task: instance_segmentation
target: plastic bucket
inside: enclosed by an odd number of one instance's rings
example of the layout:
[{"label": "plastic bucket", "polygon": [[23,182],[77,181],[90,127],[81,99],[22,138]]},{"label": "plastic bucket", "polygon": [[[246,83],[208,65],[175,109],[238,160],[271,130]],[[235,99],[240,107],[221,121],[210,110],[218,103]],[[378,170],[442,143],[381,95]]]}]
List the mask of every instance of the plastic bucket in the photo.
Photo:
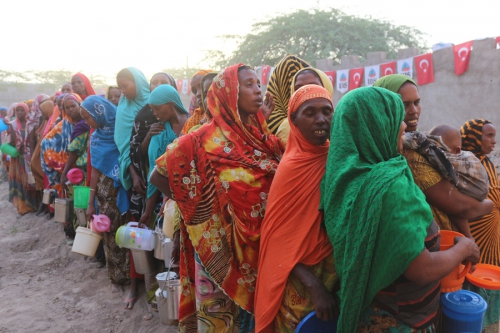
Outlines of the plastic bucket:
[{"label": "plastic bucket", "polygon": [[337,332],[337,327],[338,317],[336,317],[330,321],[324,321],[316,317],[316,311],[313,311],[304,317],[297,327],[295,331],[297,333],[305,333],[318,332],[333,333]]},{"label": "plastic bucket", "polygon": [[94,257],[96,251],[98,247],[99,243],[102,238],[100,234],[88,228],[84,227],[77,227],[74,242],[72,248],[72,252],[78,253],[90,257]]},{"label": "plastic bucket", "polygon": [[11,145],[7,143],[3,143],[0,147],[0,150],[5,154],[15,158],[19,156],[19,154],[16,148]]},{"label": "plastic bucket", "polygon": [[90,187],[84,186],[74,186],[74,206],[75,208],[86,209],[88,208],[88,202],[90,194]]},{"label": "plastic bucket", "polygon": [[3,118],[0,118],[0,133],[8,129],[8,125],[6,125]]},{"label": "plastic bucket", "polygon": [[461,290],[451,293],[446,293],[441,296],[441,302],[443,314],[442,325],[443,332],[450,333],[460,333],[464,332],[471,333],[481,333],[482,329],[483,319],[484,314],[487,308],[487,303],[481,296],[473,292],[466,290]]},{"label": "plastic bucket", "polygon": [[[461,289],[466,275],[469,271],[471,267],[471,263],[467,262],[466,266],[460,264],[448,275],[441,280],[441,292],[445,293],[452,292],[456,291]],[[451,248],[454,244],[454,239],[456,236],[463,237],[465,236],[460,233],[452,231],[445,230],[441,230],[440,251],[444,251]]]}]

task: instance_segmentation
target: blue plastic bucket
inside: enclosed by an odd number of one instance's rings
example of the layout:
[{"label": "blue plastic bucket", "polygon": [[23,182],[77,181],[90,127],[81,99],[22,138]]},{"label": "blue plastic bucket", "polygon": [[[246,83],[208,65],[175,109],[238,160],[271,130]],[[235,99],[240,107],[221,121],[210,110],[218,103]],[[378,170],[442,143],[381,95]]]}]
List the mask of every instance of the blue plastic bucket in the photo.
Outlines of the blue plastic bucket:
[{"label": "blue plastic bucket", "polygon": [[473,292],[466,290],[459,290],[459,291],[448,293],[444,293],[441,297],[441,302],[443,313],[443,332],[452,333],[461,333],[465,332],[470,333],[481,333],[484,314],[487,308],[487,303],[481,296]]},{"label": "blue plastic bucket", "polygon": [[0,133],[8,129],[8,127],[5,123],[3,118],[0,118]]},{"label": "blue plastic bucket", "polygon": [[330,321],[324,321],[316,317],[316,312],[314,311],[310,313],[300,322],[295,331],[295,333],[337,333],[337,325],[338,317]]}]

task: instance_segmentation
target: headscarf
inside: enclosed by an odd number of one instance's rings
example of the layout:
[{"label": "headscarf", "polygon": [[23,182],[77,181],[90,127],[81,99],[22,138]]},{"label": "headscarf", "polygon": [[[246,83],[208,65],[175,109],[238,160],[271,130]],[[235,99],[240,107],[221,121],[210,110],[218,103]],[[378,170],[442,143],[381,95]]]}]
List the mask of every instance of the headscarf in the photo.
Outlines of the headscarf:
[{"label": "headscarf", "polygon": [[129,171],[128,169],[131,163],[130,156],[130,140],[135,117],[138,113],[147,103],[150,92],[149,83],[143,73],[136,68],[132,67],[127,67],[134,79],[136,87],[136,96],[134,100],[130,100],[123,96],[120,100],[116,113],[116,122],[115,126],[117,130],[114,133],[114,139],[120,153],[119,163],[120,167],[120,180],[124,188],[128,191],[132,184]]},{"label": "headscarf", "polygon": [[293,78],[290,87],[292,96],[295,91],[295,87],[296,79],[299,75],[301,73],[308,70],[315,72],[318,76],[319,77],[323,87],[327,90],[331,97],[333,98],[334,92],[334,88],[332,82],[324,72],[318,69],[312,67],[300,69]]},{"label": "headscarf", "polygon": [[7,113],[8,112],[8,108],[4,106],[0,106],[0,111],[5,111]]},{"label": "headscarf", "polygon": [[83,100],[85,100],[88,96],[96,94],[87,76],[86,76],[82,73],[79,72],[79,73],[74,74],[73,77],[78,77],[83,81],[87,95],[79,95],[79,97]]},{"label": "headscarf", "polygon": [[[157,160],[158,167],[167,169],[169,184],[183,217],[180,231],[182,241],[180,267],[181,280],[186,282],[185,289],[190,291],[191,295],[181,294],[179,317],[180,325],[196,325],[196,300],[191,296],[195,294],[194,259],[195,250],[212,280],[233,300],[246,311],[253,312],[255,280],[258,257],[260,228],[265,209],[268,192],[284,147],[276,137],[270,134],[261,112],[249,116],[249,124],[242,124],[238,109],[238,95],[239,91],[238,70],[244,64],[237,64],[227,68],[217,75],[208,94],[208,105],[214,120],[167,146],[167,153]],[[248,281],[244,284],[239,284],[234,281]],[[202,235],[211,235],[207,239]]]},{"label": "headscarf", "polygon": [[[13,129],[16,134],[16,139],[15,146],[19,153],[24,155],[25,162],[30,162],[31,160],[29,140],[29,134],[34,126],[30,128],[29,125],[28,119],[30,112],[29,108],[27,104],[20,102],[22,103],[16,103],[14,107],[15,113],[18,107],[22,107],[25,112],[25,123],[24,136],[23,133],[23,128],[21,122],[17,116],[13,124]],[[21,152],[21,145],[24,148]]]},{"label": "headscarf", "polygon": [[[200,123],[205,117],[205,113],[204,109],[197,106],[193,111],[192,116],[188,119],[184,125],[182,132],[184,134],[185,134],[189,133],[191,128],[195,126],[200,125]],[[201,75],[202,77],[206,75],[211,72],[213,71],[210,70],[198,70],[191,78],[191,82],[195,76]],[[201,80],[200,83],[201,85]]]},{"label": "headscarf", "polygon": [[[325,169],[330,141],[325,142],[322,146],[313,145],[305,139],[301,132],[291,121],[291,115],[297,111],[304,102],[312,99],[323,98],[332,103],[330,92],[318,85],[306,85],[297,90],[292,96],[289,103],[288,118],[291,125],[291,130],[286,151],[280,163],[271,187],[266,208],[266,214],[261,227],[261,239],[257,286],[255,298],[256,302],[255,314],[256,318],[256,332],[266,331],[275,332],[274,320],[280,307],[288,278],[293,268],[299,263],[309,266],[316,265],[333,252],[325,229],[322,225],[323,213],[318,210],[320,199],[320,192],[319,188]],[[290,245],[284,247],[283,240]]]},{"label": "headscarf", "polygon": [[175,80],[169,73],[163,72],[160,72],[156,73],[152,76],[151,81],[155,76],[160,75],[164,75],[168,78],[169,82],[168,84],[173,87],[177,92],[177,85]]},{"label": "headscarf", "polygon": [[83,119],[76,123],[73,130],[71,134],[70,140],[71,142],[76,138],[81,135],[89,131],[90,130],[90,126],[86,124],[86,123]]},{"label": "headscarf", "polygon": [[406,75],[400,74],[391,74],[389,75],[388,75],[378,79],[373,85],[375,87],[379,87],[387,89],[393,92],[397,93],[404,83],[405,84],[406,82],[410,82],[416,86],[417,86],[416,82],[413,79]]},{"label": "headscarf", "polygon": [[295,75],[299,70],[310,66],[310,64],[295,55],[287,55],[277,64],[269,80],[267,91],[274,97],[275,107],[267,123],[271,132],[275,134],[283,120],[287,118],[288,105],[291,94],[290,87],[292,80]]},{"label": "headscarf", "polygon": [[333,116],[330,141],[335,143],[330,146],[325,175],[321,187],[325,224],[334,252],[336,270],[340,280],[340,314],[337,333],[355,333],[361,311],[371,303],[376,293],[389,285],[405,272],[410,263],[423,251],[427,230],[433,220],[432,213],[424,195],[414,182],[409,166],[397,149],[400,127],[406,113],[400,96],[385,89],[374,87],[362,87],[347,93],[340,101]]},{"label": "headscarf", "polygon": [[[61,112],[63,120],[56,124],[44,138],[42,142],[41,150],[42,160],[42,167],[49,180],[50,186],[61,192],[60,176],[65,167],[68,156],[67,150],[71,142],[70,138],[74,127],[73,121],[69,116],[64,108],[64,102],[71,99],[79,104],[82,102],[80,96],[74,93],[71,93],[64,96],[62,108]],[[56,114],[56,110],[55,110],[52,118]]]},{"label": "headscarf", "polygon": [[82,106],[99,126],[93,133],[91,138],[90,149],[92,157],[92,166],[100,172],[113,180],[115,188],[119,188],[117,202],[117,206],[122,214],[128,211],[129,205],[127,192],[121,184],[119,177],[119,152],[114,140],[116,108],[111,102],[100,96],[89,96],[82,104]]},{"label": "headscarf", "polygon": [[466,122],[460,129],[462,141],[462,149],[468,151],[472,152],[477,157],[482,160],[488,157],[482,152],[482,138],[483,126],[487,124],[491,124],[490,120],[480,119],[473,119]]},{"label": "headscarf", "polygon": [[[165,153],[167,145],[174,141],[177,137],[171,126],[170,122],[163,122],[165,129],[163,132],[152,137],[148,149],[148,157],[150,169],[148,179],[156,163],[156,159]],[[170,85],[163,84],[155,88],[151,93],[148,100],[148,105],[161,105],[173,102],[178,112],[188,114],[183,105],[177,90]],[[151,197],[157,190],[156,186],[148,181],[147,198]]]},{"label": "headscarf", "polygon": [[203,77],[200,84],[201,86],[201,95],[203,110],[205,114],[210,112],[209,111],[208,108],[205,102],[206,93],[204,93],[203,88],[204,83],[205,81],[211,79],[212,81],[214,77],[217,76],[218,72],[210,72],[203,76]]}]

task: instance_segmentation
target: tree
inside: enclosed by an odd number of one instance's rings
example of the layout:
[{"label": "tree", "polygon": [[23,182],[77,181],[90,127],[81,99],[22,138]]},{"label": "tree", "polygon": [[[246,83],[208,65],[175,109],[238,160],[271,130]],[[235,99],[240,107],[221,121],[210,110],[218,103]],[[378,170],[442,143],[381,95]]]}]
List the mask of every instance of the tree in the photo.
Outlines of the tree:
[{"label": "tree", "polygon": [[401,48],[416,47],[422,50],[426,48],[423,38],[424,34],[420,31],[414,28],[406,26],[396,26],[390,22],[371,18],[364,18],[346,14],[339,10],[331,8],[327,10],[314,9],[310,11],[299,10],[290,14],[284,14],[274,18],[253,24],[251,33],[244,36],[227,35],[220,37],[227,41],[236,41],[238,48],[228,57],[218,50],[211,50],[207,51],[205,60],[213,66],[221,68],[239,62],[254,65],[275,65],[287,54],[295,54],[313,64],[319,59],[330,58],[338,65],[342,56],[349,55],[358,55],[364,58],[368,52],[381,51],[386,52],[389,58],[396,58],[397,50]]}]

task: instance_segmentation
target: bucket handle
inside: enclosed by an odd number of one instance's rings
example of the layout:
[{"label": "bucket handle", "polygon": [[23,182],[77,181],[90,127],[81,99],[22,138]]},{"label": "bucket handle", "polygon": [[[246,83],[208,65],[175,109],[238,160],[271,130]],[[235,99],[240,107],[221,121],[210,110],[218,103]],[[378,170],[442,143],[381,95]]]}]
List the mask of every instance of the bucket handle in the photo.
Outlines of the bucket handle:
[{"label": "bucket handle", "polygon": [[[165,282],[164,287],[167,287],[168,281],[171,281],[168,278],[170,274],[169,274],[171,271],[172,265],[174,264],[175,260],[176,259],[172,258],[169,263],[167,270],[167,275],[166,279],[167,278]],[[162,289],[161,288],[162,292],[164,291],[163,287]]]},{"label": "bucket handle", "polygon": [[470,270],[472,266],[472,263],[469,261],[468,261],[465,266],[461,273],[460,273],[458,278],[461,279],[465,277],[465,276]]}]

